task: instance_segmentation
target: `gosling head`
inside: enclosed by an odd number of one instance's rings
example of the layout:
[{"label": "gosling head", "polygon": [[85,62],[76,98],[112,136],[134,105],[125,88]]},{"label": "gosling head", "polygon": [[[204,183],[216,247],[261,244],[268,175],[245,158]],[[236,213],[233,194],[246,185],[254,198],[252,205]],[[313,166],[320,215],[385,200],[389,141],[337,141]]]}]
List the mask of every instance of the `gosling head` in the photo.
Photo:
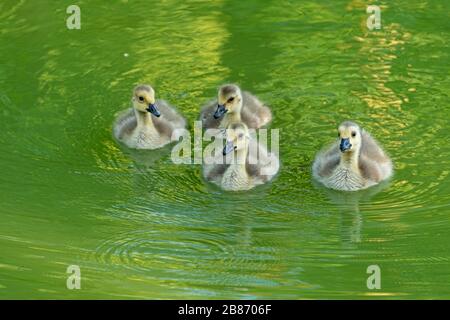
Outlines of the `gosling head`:
[{"label": "gosling head", "polygon": [[236,85],[232,84],[228,84],[223,86],[219,88],[218,97],[218,104],[216,112],[214,114],[214,119],[218,119],[222,117],[227,113],[236,113],[241,111],[242,103],[242,96],[240,88]]},{"label": "gosling head", "polygon": [[338,135],[340,142],[339,146],[342,153],[351,153],[359,150],[361,143],[361,129],[355,122],[345,121],[339,126],[338,131]]},{"label": "gosling head", "polygon": [[250,137],[247,126],[243,123],[235,123],[230,125],[226,131],[226,142],[225,146],[223,150],[223,155],[226,155],[231,152],[234,151],[246,150],[248,147],[249,139]]},{"label": "gosling head", "polygon": [[133,107],[137,110],[143,112],[148,112],[152,114],[157,117],[160,117],[160,112],[155,104],[155,94],[154,90],[151,86],[147,85],[139,85],[134,89],[132,99]]}]

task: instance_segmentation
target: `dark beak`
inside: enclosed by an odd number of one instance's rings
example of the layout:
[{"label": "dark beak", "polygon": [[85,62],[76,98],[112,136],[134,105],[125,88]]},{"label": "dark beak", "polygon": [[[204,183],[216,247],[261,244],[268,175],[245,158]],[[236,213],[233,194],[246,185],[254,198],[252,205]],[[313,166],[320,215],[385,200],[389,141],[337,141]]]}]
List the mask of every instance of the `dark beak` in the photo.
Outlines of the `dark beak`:
[{"label": "dark beak", "polygon": [[221,118],[228,110],[226,109],[224,105],[220,105],[220,103],[217,107],[217,109],[215,113],[214,114],[214,118],[217,119]]},{"label": "dark beak", "polygon": [[341,152],[344,152],[348,150],[352,147],[352,144],[350,143],[349,138],[342,138],[340,144],[340,148]]},{"label": "dark beak", "polygon": [[149,104],[148,108],[146,110],[151,113],[157,117],[160,117],[160,112],[156,106],[157,105],[151,104]]},{"label": "dark beak", "polygon": [[235,150],[235,146],[234,146],[232,141],[227,141],[225,146],[223,150],[223,154],[224,156],[231,152]]}]

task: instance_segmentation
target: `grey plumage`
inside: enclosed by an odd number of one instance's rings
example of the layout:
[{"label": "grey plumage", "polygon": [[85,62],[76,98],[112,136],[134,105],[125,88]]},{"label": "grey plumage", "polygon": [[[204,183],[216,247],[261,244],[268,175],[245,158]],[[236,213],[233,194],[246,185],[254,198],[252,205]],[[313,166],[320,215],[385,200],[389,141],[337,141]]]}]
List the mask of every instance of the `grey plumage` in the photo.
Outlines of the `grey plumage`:
[{"label": "grey plumage", "polygon": [[133,108],[129,108],[120,112],[117,114],[115,122],[113,126],[113,133],[116,139],[121,140],[123,139],[125,135],[130,135],[136,127],[137,125],[137,120],[135,116],[134,110]]},{"label": "grey plumage", "polygon": [[211,128],[215,128],[213,129],[219,128],[222,119],[215,119],[214,116],[218,104],[217,99],[210,101],[202,107],[199,120],[203,121],[202,122],[202,126],[204,129]]},{"label": "grey plumage", "polygon": [[266,148],[259,144],[255,137],[252,137],[249,141],[248,149],[246,151],[246,157],[245,164],[241,165],[241,167],[244,171],[242,176],[236,179],[231,185],[223,180],[228,170],[233,170],[232,166],[240,166],[239,164],[231,163],[233,164],[227,163],[227,158],[219,151],[214,157],[215,160],[213,164],[203,164],[203,175],[206,180],[214,183],[228,190],[246,190],[269,181],[275,176],[279,169],[279,159],[273,154],[268,152]]},{"label": "grey plumage", "polygon": [[170,137],[174,129],[179,128],[186,128],[186,120],[178,113],[174,107],[170,105],[164,100],[157,100],[155,104],[156,104],[161,113],[161,117],[157,118],[158,117],[153,117],[153,121],[156,128],[161,134],[165,134]]},{"label": "grey plumage", "polygon": [[117,116],[113,128],[113,136],[130,148],[143,149],[157,149],[177,139],[179,131],[175,136],[175,130],[186,128],[186,121],[176,110],[176,109],[163,100],[155,100],[155,92],[151,86],[147,85],[139,85],[134,88],[131,100],[132,106],[131,108],[121,112]]},{"label": "grey plumage", "polygon": [[[242,98],[241,121],[246,124],[250,128],[259,128],[268,124],[272,119],[271,109],[265,105],[256,97],[249,92],[243,91],[242,94]],[[201,108],[200,119],[202,122],[203,128],[219,128],[222,118],[216,120],[213,116],[217,108],[218,100],[216,99],[210,101]],[[228,93],[232,90],[231,88],[227,90],[225,85],[223,93]],[[225,117],[229,116],[227,113]]]},{"label": "grey plumage", "polygon": [[[170,138],[174,129],[186,127],[186,122],[184,118],[176,112],[177,111],[164,100],[157,100],[155,104],[161,112],[161,117],[152,117],[152,120],[156,129],[160,135]],[[130,135],[137,126],[137,119],[133,108],[130,108],[119,113],[114,124],[114,136],[121,141],[126,135]]]},{"label": "grey plumage", "polygon": [[357,128],[361,137],[359,148],[353,152],[348,154],[341,152],[338,141],[318,153],[312,167],[313,174],[315,178],[326,186],[334,189],[352,191],[366,188],[376,184],[390,177],[393,170],[391,161],[375,139],[367,132],[352,122],[343,122],[340,127],[349,128],[347,127]]}]

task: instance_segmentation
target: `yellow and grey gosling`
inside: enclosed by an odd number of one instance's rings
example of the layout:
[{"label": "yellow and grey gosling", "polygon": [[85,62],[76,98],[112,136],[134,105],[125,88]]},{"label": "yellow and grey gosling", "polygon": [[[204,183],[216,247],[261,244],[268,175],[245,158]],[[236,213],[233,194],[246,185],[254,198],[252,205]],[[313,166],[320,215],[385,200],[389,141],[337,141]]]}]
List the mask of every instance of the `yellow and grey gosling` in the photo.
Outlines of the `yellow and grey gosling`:
[{"label": "yellow and grey gosling", "polygon": [[393,166],[391,161],[375,139],[371,137],[369,133],[362,129],[354,122],[346,121],[341,124],[338,129],[338,140],[329,147],[318,153],[312,167],[313,177],[327,187],[338,190],[349,191],[354,191],[367,188],[389,178],[393,172]]},{"label": "yellow and grey gosling", "polygon": [[268,124],[272,119],[271,110],[257,98],[249,92],[243,91],[236,85],[232,84],[220,86],[217,100],[211,101],[204,106],[201,111],[200,118],[202,122],[203,128],[220,128],[224,129],[233,123],[238,123],[242,122],[246,124],[248,128],[259,128]]},{"label": "yellow and grey gosling", "polygon": [[216,155],[212,164],[203,164],[203,174],[205,179],[216,184],[225,190],[233,191],[246,190],[251,189],[256,186],[270,181],[277,173],[279,169],[279,159],[275,154],[271,153],[253,137],[250,136],[249,131],[246,125],[242,123],[234,123],[229,126],[226,131],[226,144],[222,151]]},{"label": "yellow and grey gosling", "polygon": [[132,108],[122,111],[118,116],[114,124],[113,131],[115,137],[129,147],[139,149],[156,149],[164,146],[174,140],[178,137],[171,137],[176,129],[184,129],[186,126],[186,120],[169,104],[163,100],[155,100],[155,93],[153,88],[148,85],[139,85],[134,89],[132,99]]}]

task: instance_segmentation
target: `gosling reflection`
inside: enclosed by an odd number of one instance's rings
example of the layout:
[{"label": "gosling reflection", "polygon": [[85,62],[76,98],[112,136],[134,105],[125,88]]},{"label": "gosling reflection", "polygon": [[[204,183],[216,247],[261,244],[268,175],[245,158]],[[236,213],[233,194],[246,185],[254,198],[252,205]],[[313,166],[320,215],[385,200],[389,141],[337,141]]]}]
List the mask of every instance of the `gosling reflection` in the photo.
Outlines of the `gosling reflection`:
[{"label": "gosling reflection", "polygon": [[134,164],[136,168],[140,168],[145,169],[153,167],[158,162],[162,159],[170,156],[170,151],[172,146],[168,145],[163,147],[159,149],[148,152],[148,150],[135,149],[131,149],[123,145],[119,145],[119,147],[123,153],[128,157],[132,159]]},{"label": "gosling reflection", "polygon": [[325,187],[320,183],[314,180],[312,181],[315,188],[323,192],[327,196],[329,200],[338,210],[341,215],[341,224],[345,239],[352,243],[358,243],[362,241],[362,231],[364,219],[363,215],[364,209],[364,204],[370,204],[373,197],[382,191],[388,188],[390,184],[390,181],[385,181],[367,189],[351,192],[344,192],[331,189]]}]

